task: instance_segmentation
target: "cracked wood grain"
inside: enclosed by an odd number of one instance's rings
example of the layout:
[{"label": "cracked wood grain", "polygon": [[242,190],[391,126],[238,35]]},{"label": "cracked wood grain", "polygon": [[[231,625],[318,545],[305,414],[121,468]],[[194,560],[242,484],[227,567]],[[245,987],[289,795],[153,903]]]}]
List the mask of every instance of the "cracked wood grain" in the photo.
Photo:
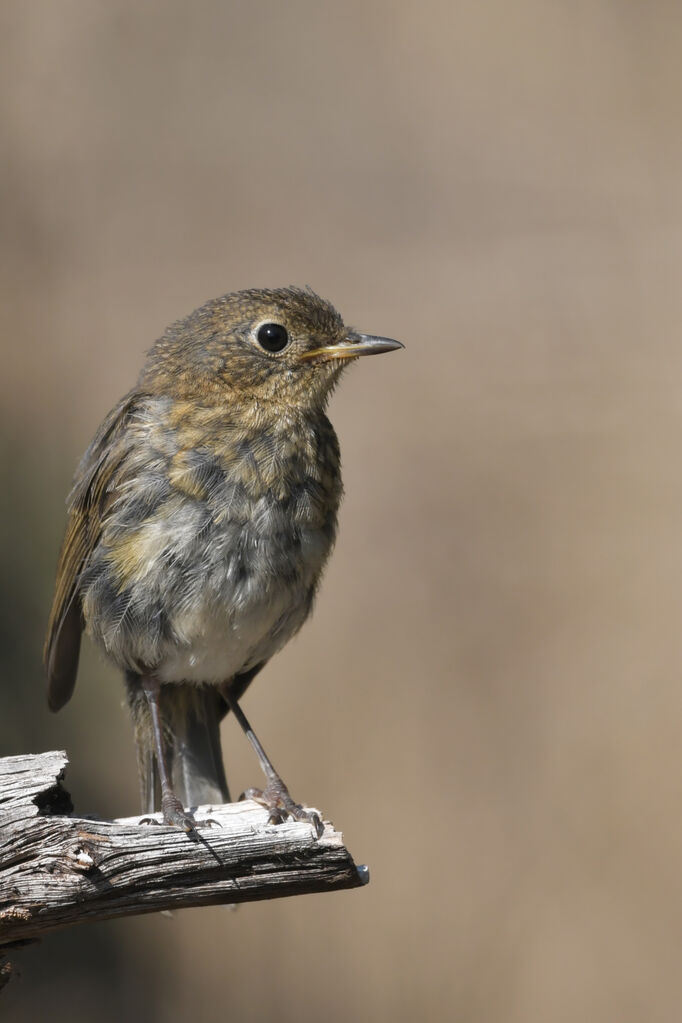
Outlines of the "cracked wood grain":
[{"label": "cracked wood grain", "polygon": [[358,887],[367,882],[367,868],[355,866],[340,834],[327,822],[319,840],[308,823],[267,824],[267,811],[251,801],[198,808],[194,814],[200,830],[189,834],[167,826],[140,825],[141,816],[109,821],[73,815],[70,797],[62,784],[68,760],[64,751],[0,759],[0,948],[40,938],[48,932],[88,921],[196,906],[244,902]]}]

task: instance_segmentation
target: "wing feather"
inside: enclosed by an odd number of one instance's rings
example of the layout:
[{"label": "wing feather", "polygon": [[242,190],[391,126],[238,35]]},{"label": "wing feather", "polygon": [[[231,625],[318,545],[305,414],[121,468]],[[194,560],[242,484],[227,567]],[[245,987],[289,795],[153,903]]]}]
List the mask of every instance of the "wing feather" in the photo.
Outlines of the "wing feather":
[{"label": "wing feather", "polygon": [[69,515],[58,563],[55,593],[49,620],[44,650],[44,660],[48,682],[48,704],[52,710],[59,710],[71,697],[76,679],[82,630],[84,625],[78,586],[81,573],[101,534],[103,516],[110,501],[112,480],[124,456],[124,448],[118,442],[140,397],[139,392],[130,392],[112,410],[102,424],[82,459],[69,500]]}]

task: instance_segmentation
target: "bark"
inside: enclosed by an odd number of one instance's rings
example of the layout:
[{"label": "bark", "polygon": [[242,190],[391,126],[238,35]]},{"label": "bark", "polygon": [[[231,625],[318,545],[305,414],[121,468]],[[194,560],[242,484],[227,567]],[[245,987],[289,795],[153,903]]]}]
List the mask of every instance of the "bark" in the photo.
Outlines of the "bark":
[{"label": "bark", "polygon": [[[200,830],[188,833],[166,826],[140,825],[141,816],[110,821],[73,815],[70,797],[62,783],[68,759],[62,751],[0,759],[0,949],[36,939],[53,930],[93,920],[196,906],[234,903],[358,887],[368,882],[367,868],[356,867],[339,834],[327,821],[320,839],[308,823],[267,824],[267,811],[252,801],[198,808],[194,815]],[[0,963],[0,988],[9,977],[10,965]]]}]

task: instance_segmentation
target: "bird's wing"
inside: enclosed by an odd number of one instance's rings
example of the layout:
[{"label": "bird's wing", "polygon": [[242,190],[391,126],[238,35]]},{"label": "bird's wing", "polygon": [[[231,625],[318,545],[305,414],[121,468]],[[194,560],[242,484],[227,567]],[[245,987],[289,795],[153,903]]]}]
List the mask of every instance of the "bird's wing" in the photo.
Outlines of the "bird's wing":
[{"label": "bird's wing", "polygon": [[125,448],[121,441],[131,414],[140,396],[138,392],[130,392],[114,407],[102,424],[82,459],[69,500],[69,515],[58,563],[55,594],[49,620],[44,650],[44,660],[48,682],[48,705],[55,711],[61,708],[72,695],[77,673],[83,619],[78,584],[81,573],[100,537],[103,517],[112,499],[113,479],[124,457]]}]

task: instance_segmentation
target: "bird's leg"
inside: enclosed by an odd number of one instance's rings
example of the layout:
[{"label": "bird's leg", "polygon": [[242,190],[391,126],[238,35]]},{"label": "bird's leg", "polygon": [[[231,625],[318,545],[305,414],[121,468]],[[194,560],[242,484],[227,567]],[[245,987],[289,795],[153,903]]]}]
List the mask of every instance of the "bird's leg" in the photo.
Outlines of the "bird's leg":
[{"label": "bird's leg", "polygon": [[195,824],[191,816],[186,813],[180,801],[175,794],[172,789],[164,748],[160,709],[159,705],[160,683],[154,676],[142,675],[140,679],[141,686],[146,698],[150,713],[155,751],[161,788],[161,807],[165,824],[176,826],[187,832],[195,830]]},{"label": "bird's leg", "polygon": [[267,780],[264,790],[252,788],[244,792],[244,797],[253,799],[269,809],[269,822],[274,823],[281,823],[289,817],[312,824],[318,837],[323,833],[324,828],[318,814],[305,808],[294,802],[285,784],[270,760],[242,710],[228,683],[222,687],[223,695],[235,717],[255,751]]}]

